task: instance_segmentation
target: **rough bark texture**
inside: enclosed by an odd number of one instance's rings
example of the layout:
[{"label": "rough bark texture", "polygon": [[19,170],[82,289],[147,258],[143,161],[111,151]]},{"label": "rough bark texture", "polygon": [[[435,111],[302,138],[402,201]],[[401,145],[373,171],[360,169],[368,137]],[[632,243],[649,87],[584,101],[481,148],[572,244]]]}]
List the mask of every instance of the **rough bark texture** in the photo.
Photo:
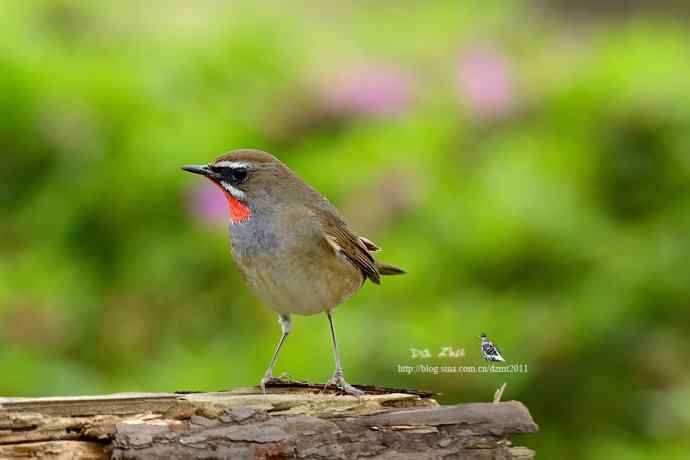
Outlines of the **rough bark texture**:
[{"label": "rough bark texture", "polygon": [[0,459],[169,459],[174,458],[197,459],[355,459],[533,459],[534,452],[523,447],[512,447],[511,436],[537,431],[537,427],[526,408],[518,402],[460,404],[455,406],[439,406],[429,393],[366,387],[367,395],[361,398],[340,395],[317,386],[294,383],[271,388],[266,396],[253,387],[218,393],[122,394],[108,396],[28,399],[16,398],[0,398]]}]

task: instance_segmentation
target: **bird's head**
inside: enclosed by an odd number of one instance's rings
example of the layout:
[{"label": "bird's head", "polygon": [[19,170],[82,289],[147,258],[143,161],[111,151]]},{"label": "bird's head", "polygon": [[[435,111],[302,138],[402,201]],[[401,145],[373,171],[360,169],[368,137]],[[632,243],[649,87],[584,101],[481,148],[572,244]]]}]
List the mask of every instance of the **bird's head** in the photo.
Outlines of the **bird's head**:
[{"label": "bird's head", "polygon": [[223,155],[206,165],[189,165],[181,167],[185,171],[204,176],[210,180],[223,191],[228,201],[231,223],[237,223],[250,219],[255,210],[276,204],[274,197],[281,196],[280,186],[286,182],[286,176],[293,176],[283,163],[268,153],[257,150],[243,149],[232,151]]}]

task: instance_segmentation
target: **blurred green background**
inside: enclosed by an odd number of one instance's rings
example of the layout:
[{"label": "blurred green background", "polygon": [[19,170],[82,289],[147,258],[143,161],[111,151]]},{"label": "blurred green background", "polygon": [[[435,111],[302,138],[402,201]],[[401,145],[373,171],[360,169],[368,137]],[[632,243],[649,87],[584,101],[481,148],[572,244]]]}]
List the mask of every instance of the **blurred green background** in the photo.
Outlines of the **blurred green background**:
[{"label": "blurred green background", "polygon": [[[350,382],[425,388],[444,393],[443,403],[490,400],[496,387],[508,382],[505,398],[523,400],[541,427],[540,433],[517,440],[537,450],[540,458],[686,459],[690,443],[690,38],[686,24],[690,8],[674,9],[682,2],[459,2],[455,1],[299,2],[150,2],[0,1],[0,394],[5,396],[79,394],[128,391],[213,390],[258,383],[280,334],[276,317],[247,290],[229,256],[223,196],[208,184],[179,170],[181,164],[207,162],[225,151],[245,146],[271,151],[338,205],[356,230],[385,247],[380,259],[406,268],[410,274],[367,287],[336,311],[335,320]],[[276,369],[297,378],[324,382],[334,370],[326,318],[299,316]],[[481,365],[478,335],[485,330],[510,363],[526,363],[530,372],[518,374],[399,374],[398,364]],[[410,348],[429,349],[434,355],[443,345],[466,349],[464,358],[411,359]]]}]

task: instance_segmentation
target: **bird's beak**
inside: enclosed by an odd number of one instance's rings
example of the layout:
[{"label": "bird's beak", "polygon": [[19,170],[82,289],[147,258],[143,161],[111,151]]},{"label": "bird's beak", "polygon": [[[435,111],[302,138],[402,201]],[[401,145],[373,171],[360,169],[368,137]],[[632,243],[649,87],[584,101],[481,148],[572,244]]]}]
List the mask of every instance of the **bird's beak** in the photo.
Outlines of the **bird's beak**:
[{"label": "bird's beak", "polygon": [[204,165],[186,165],[181,167],[182,170],[192,173],[201,175],[206,177],[213,178],[217,178],[217,174],[212,171],[208,166]]}]

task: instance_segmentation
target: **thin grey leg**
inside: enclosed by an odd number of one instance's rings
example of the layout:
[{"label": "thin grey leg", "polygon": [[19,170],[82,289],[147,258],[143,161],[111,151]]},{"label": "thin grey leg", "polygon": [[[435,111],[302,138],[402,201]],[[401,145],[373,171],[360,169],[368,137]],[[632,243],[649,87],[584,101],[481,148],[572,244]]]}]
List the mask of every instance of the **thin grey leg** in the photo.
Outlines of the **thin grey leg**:
[{"label": "thin grey leg", "polygon": [[335,371],[332,378],[326,385],[326,387],[331,386],[337,386],[347,393],[356,396],[360,396],[364,394],[364,392],[351,386],[345,379],[341,364],[340,355],[337,344],[337,340],[331,310],[326,312],[328,318],[333,345],[333,349],[335,358]]},{"label": "thin grey leg", "polygon": [[279,317],[279,322],[281,326],[282,333],[281,338],[277,346],[269,366],[262,379],[260,385],[263,393],[266,393],[266,384],[274,379],[273,374],[273,370],[276,364],[281,349],[287,337],[292,329],[291,318],[289,314],[284,315],[280,314]]}]

